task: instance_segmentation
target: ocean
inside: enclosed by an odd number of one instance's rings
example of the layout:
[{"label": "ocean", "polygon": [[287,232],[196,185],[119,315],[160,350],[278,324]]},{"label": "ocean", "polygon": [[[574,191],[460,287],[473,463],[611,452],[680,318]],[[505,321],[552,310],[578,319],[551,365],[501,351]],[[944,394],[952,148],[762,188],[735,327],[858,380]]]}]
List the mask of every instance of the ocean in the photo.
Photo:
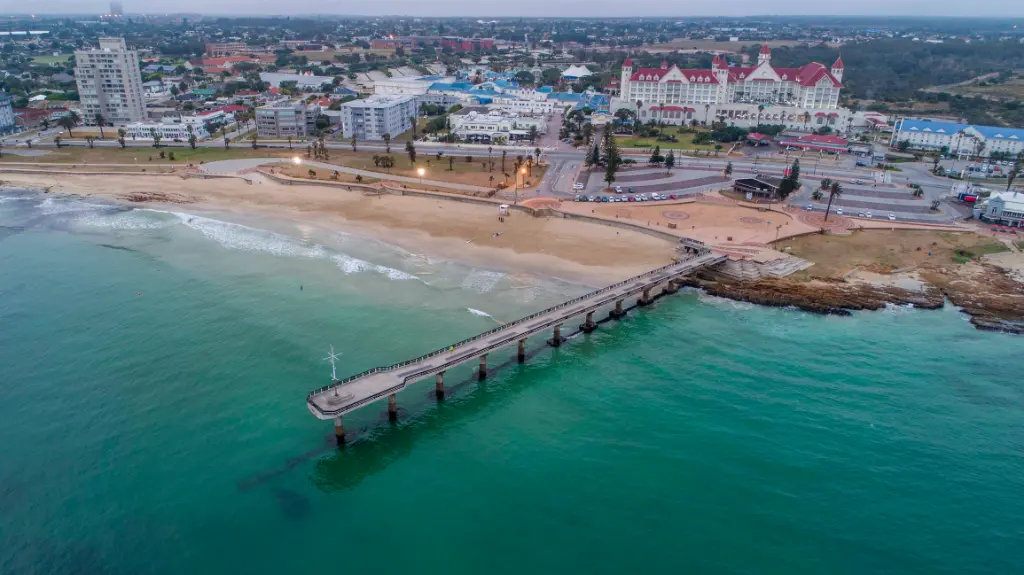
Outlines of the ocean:
[{"label": "ocean", "polygon": [[586,286],[438,259],[351,234],[178,208],[155,210],[108,205],[97,200],[6,191],[0,202],[0,574],[443,573],[965,574],[1017,573],[1024,562],[1024,361],[1020,337],[974,330],[957,310],[925,311],[897,307],[840,318],[752,306],[685,290],[554,350],[531,340],[527,364],[516,365],[514,347],[488,358],[496,373],[479,384],[470,365],[448,372],[448,399],[438,404],[427,380],[399,394],[400,419],[391,425],[382,402],[345,416],[353,441],[342,450],[334,445],[332,424],[312,418],[305,405],[306,392],[329,382],[328,348],[339,351],[338,376],[406,359],[587,291]]}]

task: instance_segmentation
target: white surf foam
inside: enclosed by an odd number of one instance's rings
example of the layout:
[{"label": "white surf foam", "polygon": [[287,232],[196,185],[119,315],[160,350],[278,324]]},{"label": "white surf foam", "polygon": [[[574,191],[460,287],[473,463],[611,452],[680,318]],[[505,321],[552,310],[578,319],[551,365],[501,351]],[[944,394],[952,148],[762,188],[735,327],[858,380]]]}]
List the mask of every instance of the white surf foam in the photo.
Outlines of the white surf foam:
[{"label": "white surf foam", "polygon": [[493,316],[483,311],[477,309],[471,308],[466,308],[470,313],[474,315],[483,317],[492,318],[493,320]]},{"label": "white surf foam", "polygon": [[208,238],[229,249],[260,252],[281,256],[316,258],[324,257],[326,253],[320,245],[310,246],[299,240],[279,234],[246,226],[179,212],[172,212],[177,216],[182,224],[199,232]]},{"label": "white surf foam", "polygon": [[94,204],[71,199],[59,199],[51,197],[46,199],[36,207],[45,215],[53,215],[76,212],[87,211],[92,211],[100,209],[108,209],[110,206],[98,204]]},{"label": "white surf foam", "polygon": [[492,271],[473,269],[464,280],[462,284],[462,288],[480,293],[486,293],[490,291],[504,278],[506,274]]},{"label": "white surf foam", "polygon": [[331,257],[340,269],[346,274],[353,274],[362,272],[371,271],[385,275],[389,279],[398,281],[413,280],[420,280],[417,277],[403,271],[381,265],[375,264],[344,254],[338,254]]},{"label": "white surf foam", "polygon": [[161,219],[144,215],[133,210],[114,214],[86,213],[75,218],[74,223],[90,227],[121,230],[154,229],[166,228],[178,224],[177,220]]}]

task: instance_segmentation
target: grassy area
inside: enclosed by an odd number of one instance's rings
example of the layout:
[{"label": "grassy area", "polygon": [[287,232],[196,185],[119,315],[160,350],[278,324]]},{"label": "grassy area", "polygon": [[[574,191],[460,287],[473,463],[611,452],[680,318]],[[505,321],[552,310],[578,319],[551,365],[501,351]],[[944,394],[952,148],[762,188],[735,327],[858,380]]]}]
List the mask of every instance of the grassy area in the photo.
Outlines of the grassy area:
[{"label": "grassy area", "polygon": [[[404,143],[412,138],[413,130],[407,130],[404,132],[394,137],[392,141],[395,142],[401,142],[404,150]],[[425,132],[425,128],[429,121],[427,118],[420,117],[417,122],[417,135],[421,135]]]},{"label": "grassy area", "polygon": [[[26,157],[5,153],[0,158],[0,163],[57,163],[73,165],[94,164],[123,164],[143,166],[149,163],[185,165],[241,158],[291,158],[296,156],[305,159],[305,148],[297,145],[293,150],[282,148],[260,148],[253,150],[251,145],[235,144],[226,150],[222,147],[199,147],[194,150],[188,147],[129,147],[125,149],[108,147],[81,147],[45,148],[52,153],[41,156]],[[425,169],[424,179],[488,187],[492,187],[506,180],[502,172],[500,153],[494,153],[492,170],[484,158],[471,156],[451,156],[451,163],[447,154],[438,159],[436,154],[418,154],[416,164],[412,163],[404,150],[404,142],[393,146],[391,155],[396,163],[389,174],[397,176],[419,177],[417,168]],[[373,163],[373,155],[386,155],[373,151],[354,151],[331,150],[327,163],[358,169],[380,172],[385,180],[388,174]],[[525,178],[527,187],[541,181],[547,166],[533,166],[533,173]],[[513,186],[512,173],[516,156],[510,154],[505,161],[505,172],[510,174],[507,184]],[[173,161],[168,158],[172,151],[175,157]],[[159,157],[160,151],[165,153],[164,160]]]},{"label": "grassy area", "polygon": [[[644,138],[629,136],[622,137],[622,136],[617,137],[617,141],[619,148],[649,148],[653,149],[656,146],[660,146],[662,150],[676,149],[699,150],[714,150],[714,144],[706,144],[698,145],[693,143],[693,133],[678,134],[676,128],[666,128],[665,134],[675,136],[680,140],[677,142],[660,142],[653,138]],[[728,149],[731,144],[723,144],[723,152]]]},{"label": "grassy area", "polygon": [[304,166],[290,165],[281,169],[281,173],[287,176],[295,178],[311,179],[349,183],[373,184],[379,182],[380,178],[364,177],[320,168],[314,169]]},{"label": "grassy area", "polygon": [[779,249],[791,248],[792,254],[816,263],[805,272],[811,277],[821,278],[840,277],[855,266],[870,271],[887,273],[897,269],[931,263],[944,264],[954,260],[966,262],[985,254],[1002,252],[1008,249],[1005,245],[991,238],[972,233],[941,232],[926,230],[863,230],[848,236],[830,235],[813,235],[784,240],[779,243]]},{"label": "grassy area", "polygon": [[[0,163],[56,163],[79,164],[122,164],[169,163],[184,164],[230,159],[260,157],[291,157],[297,153],[282,149],[264,149],[252,150],[250,146],[235,145],[225,151],[223,147],[213,148],[200,147],[195,150],[185,147],[162,147],[158,149],[151,147],[129,147],[125,149],[106,147],[89,148],[85,147],[63,147],[58,150],[52,147],[44,148],[51,153],[41,156],[28,157],[5,153],[0,159]],[[174,161],[158,158],[162,150],[166,155],[173,151],[175,157]]]},{"label": "grassy area", "polygon": [[45,64],[62,63],[66,62],[74,56],[68,54],[63,54],[59,56],[36,56],[32,58],[33,62],[41,64]]}]

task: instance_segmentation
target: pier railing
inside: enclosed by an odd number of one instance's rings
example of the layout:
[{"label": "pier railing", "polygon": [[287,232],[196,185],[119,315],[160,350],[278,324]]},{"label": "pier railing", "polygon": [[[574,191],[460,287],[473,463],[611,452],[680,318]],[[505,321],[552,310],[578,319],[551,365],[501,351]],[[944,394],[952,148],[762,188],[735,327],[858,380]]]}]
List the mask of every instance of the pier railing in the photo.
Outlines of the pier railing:
[{"label": "pier railing", "polygon": [[710,254],[711,250],[703,247],[701,250],[675,262],[605,287],[513,321],[461,341],[443,347],[418,357],[388,366],[375,367],[334,382],[310,392],[307,398],[372,374],[392,371],[449,352],[452,348],[456,348],[517,326],[534,319],[571,306],[640,280],[660,274],[681,264]]}]

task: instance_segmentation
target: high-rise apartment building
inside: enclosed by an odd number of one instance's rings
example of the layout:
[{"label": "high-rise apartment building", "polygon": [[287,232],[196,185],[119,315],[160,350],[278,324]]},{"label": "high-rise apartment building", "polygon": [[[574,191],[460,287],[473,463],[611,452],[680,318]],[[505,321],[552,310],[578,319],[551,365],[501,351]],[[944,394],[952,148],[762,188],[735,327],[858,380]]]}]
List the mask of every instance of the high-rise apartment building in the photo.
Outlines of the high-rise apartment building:
[{"label": "high-rise apartment building", "polygon": [[76,62],[75,75],[82,108],[82,119],[86,125],[96,125],[96,115],[100,113],[107,124],[124,125],[145,120],[145,109],[142,86],[142,77],[139,69],[137,51],[128,49],[123,38],[99,38],[99,49],[80,50],[75,52]]},{"label": "high-rise apartment building", "polygon": [[395,137],[410,128],[409,118],[416,118],[418,110],[418,101],[415,95],[390,95],[374,94],[367,98],[350,101],[341,105],[343,132],[344,137],[348,138],[354,135],[359,139],[370,140],[381,140],[385,134]]}]

